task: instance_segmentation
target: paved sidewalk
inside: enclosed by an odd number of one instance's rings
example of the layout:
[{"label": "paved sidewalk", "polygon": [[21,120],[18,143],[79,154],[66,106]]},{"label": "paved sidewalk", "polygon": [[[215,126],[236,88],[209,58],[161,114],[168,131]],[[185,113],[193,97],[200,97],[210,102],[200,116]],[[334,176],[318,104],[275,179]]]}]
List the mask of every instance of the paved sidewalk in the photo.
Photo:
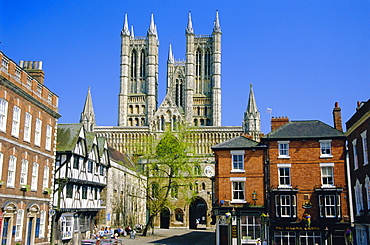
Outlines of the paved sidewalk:
[{"label": "paved sidewalk", "polygon": [[171,245],[202,245],[202,244],[206,245],[210,244],[211,245],[215,244],[215,233],[214,229],[204,230],[206,229],[200,229],[196,230],[172,228],[172,229],[154,229],[154,235],[151,234],[151,230],[145,237],[140,234],[136,234],[135,239],[130,239],[130,235],[123,238],[123,245],[129,245],[133,244],[138,245],[150,244],[155,245],[162,245],[166,244]]}]

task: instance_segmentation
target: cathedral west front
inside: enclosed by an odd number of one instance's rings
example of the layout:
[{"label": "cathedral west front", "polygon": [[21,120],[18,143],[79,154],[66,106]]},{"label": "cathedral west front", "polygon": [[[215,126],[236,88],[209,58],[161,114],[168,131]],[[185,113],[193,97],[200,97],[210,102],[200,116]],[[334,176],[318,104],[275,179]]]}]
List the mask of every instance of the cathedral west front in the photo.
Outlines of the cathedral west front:
[{"label": "cathedral west front", "polygon": [[[85,107],[82,113],[80,122],[84,124],[86,129],[92,130],[99,136],[106,137],[110,146],[123,153],[134,156],[138,151],[137,146],[149,135],[160,135],[166,130],[175,130],[178,125],[186,125],[192,127],[192,140],[196,153],[196,165],[199,170],[194,182],[198,189],[198,197],[189,205],[179,204],[177,209],[165,211],[169,214],[168,220],[160,218],[156,221],[156,226],[164,228],[169,227],[184,227],[195,228],[195,217],[201,219],[201,223],[208,227],[211,222],[212,201],[213,194],[211,176],[208,171],[214,169],[214,157],[210,147],[245,133],[250,134],[253,139],[258,141],[260,136],[260,119],[251,85],[247,109],[241,126],[221,126],[221,39],[222,35],[218,12],[216,14],[211,34],[205,35],[195,34],[190,11],[185,29],[186,49],[185,60],[178,60],[173,56],[171,44],[168,49],[167,70],[166,81],[158,81],[158,53],[159,43],[156,24],[152,13],[146,36],[134,36],[133,27],[129,28],[129,23],[127,13],[124,18],[124,23],[121,34],[120,73],[120,90],[118,96],[118,126],[97,126],[95,122],[95,115],[91,103]],[[158,82],[166,82],[166,95],[158,107]],[[91,101],[89,91],[87,100]]]}]

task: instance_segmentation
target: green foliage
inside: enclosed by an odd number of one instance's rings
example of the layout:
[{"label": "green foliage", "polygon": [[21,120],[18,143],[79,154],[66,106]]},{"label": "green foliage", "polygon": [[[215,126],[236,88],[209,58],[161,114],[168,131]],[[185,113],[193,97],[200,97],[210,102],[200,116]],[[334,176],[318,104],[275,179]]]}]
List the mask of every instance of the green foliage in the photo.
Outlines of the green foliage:
[{"label": "green foliage", "polygon": [[147,138],[147,144],[140,147],[143,151],[139,154],[138,162],[141,163],[141,168],[148,178],[147,193],[147,208],[150,214],[150,218],[147,227],[153,221],[154,217],[158,215],[164,208],[173,208],[173,200],[178,198],[187,202],[191,200],[194,194],[188,186],[193,179],[194,173],[193,169],[195,164],[192,160],[193,152],[189,139],[189,131],[184,128],[175,132],[167,131],[159,135],[152,135]]}]

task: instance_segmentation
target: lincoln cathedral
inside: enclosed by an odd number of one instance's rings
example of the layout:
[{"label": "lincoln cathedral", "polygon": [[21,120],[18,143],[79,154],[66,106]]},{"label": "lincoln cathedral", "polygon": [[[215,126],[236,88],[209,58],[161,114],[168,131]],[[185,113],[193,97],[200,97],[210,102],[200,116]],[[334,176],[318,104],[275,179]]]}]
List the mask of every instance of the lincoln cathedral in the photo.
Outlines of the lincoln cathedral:
[{"label": "lincoln cathedral", "polygon": [[[129,27],[129,21],[126,13],[121,34],[120,73],[120,90],[118,96],[118,126],[100,126],[96,125],[90,90],[80,120],[88,130],[93,131],[99,136],[107,138],[109,145],[122,153],[133,155],[138,151],[137,147],[149,135],[159,135],[167,129],[176,130],[177,125],[187,125],[193,129],[192,140],[197,156],[197,164],[200,168],[199,177],[195,183],[199,188],[199,197],[195,205],[204,207],[204,214],[191,214],[193,209],[200,209],[192,205],[180,211],[184,216],[180,220],[176,220],[177,215],[172,215],[166,224],[157,224],[162,227],[168,226],[193,227],[192,220],[189,221],[190,216],[199,217],[204,225],[209,226],[211,221],[212,195],[212,183],[205,169],[214,169],[214,157],[210,147],[242,134],[249,134],[251,138],[258,141],[261,134],[260,129],[260,116],[256,104],[251,84],[249,98],[242,126],[221,126],[221,67],[222,63],[221,38],[222,34],[218,11],[216,13],[211,34],[196,34],[190,11],[185,29],[186,49],[185,59],[175,59],[171,45],[169,45],[168,50],[166,85],[166,95],[158,107],[158,83],[163,81],[158,81],[158,57],[159,41],[153,13],[145,36],[135,36],[133,26]],[[168,212],[174,214],[173,209]]]}]

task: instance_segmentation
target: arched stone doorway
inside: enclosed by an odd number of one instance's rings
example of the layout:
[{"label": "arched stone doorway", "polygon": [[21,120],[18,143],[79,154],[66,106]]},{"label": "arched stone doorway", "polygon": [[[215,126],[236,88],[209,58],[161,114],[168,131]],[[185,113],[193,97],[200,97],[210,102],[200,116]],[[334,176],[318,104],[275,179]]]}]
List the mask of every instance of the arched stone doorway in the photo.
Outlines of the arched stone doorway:
[{"label": "arched stone doorway", "polygon": [[169,209],[165,207],[160,214],[160,228],[163,228],[168,229],[170,224],[170,211]]},{"label": "arched stone doorway", "polygon": [[198,198],[193,201],[190,205],[189,210],[189,228],[192,229],[197,229],[196,220],[197,218],[199,220],[199,224],[203,224],[206,225],[207,223],[207,205],[205,201],[201,198],[198,197]]}]

